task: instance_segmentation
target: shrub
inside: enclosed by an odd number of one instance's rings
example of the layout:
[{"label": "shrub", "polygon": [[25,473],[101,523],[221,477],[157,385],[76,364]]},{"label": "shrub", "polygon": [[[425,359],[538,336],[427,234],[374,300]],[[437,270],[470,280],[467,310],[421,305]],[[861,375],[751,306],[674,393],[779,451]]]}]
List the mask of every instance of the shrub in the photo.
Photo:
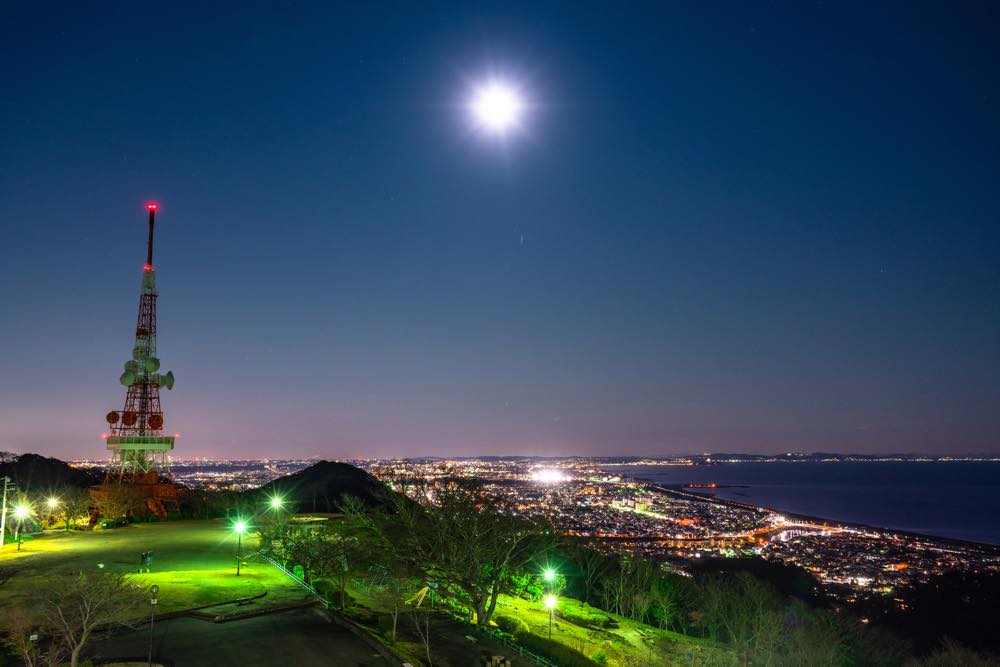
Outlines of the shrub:
[{"label": "shrub", "polygon": [[529,627],[525,621],[518,617],[496,615],[494,621],[499,629],[511,635],[516,636],[529,633],[530,631]]},{"label": "shrub", "polygon": [[557,612],[558,617],[563,619],[572,624],[588,629],[613,629],[619,627],[618,623],[611,617],[598,612],[598,610],[591,608],[591,613],[578,613],[574,610],[568,609],[562,609]]},{"label": "shrub", "polygon": [[990,667],[998,664],[997,657],[979,653],[953,642],[946,640],[942,647],[920,661],[915,661],[907,664],[913,667],[948,667],[959,665],[966,667]]},{"label": "shrub", "polygon": [[538,636],[533,634],[525,633],[517,637],[517,641],[527,649],[543,657],[550,659],[562,667],[596,667],[600,664],[588,658],[583,654],[557,641]]}]

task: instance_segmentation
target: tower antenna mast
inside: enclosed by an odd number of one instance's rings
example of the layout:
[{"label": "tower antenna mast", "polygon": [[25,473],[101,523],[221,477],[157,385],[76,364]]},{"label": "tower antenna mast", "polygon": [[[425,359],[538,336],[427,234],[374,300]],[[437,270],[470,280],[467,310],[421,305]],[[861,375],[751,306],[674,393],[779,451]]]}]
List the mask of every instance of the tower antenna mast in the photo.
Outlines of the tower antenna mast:
[{"label": "tower antenna mast", "polygon": [[152,268],[154,228],[155,215],[159,205],[155,202],[150,202],[147,204],[148,216],[148,233],[147,252],[146,269]]}]

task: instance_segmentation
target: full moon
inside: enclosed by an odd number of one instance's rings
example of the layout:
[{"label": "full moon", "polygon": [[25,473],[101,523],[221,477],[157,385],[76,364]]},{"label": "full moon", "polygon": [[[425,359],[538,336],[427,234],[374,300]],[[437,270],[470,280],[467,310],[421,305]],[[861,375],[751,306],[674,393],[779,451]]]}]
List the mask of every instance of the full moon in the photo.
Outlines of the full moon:
[{"label": "full moon", "polygon": [[492,81],[476,89],[471,102],[471,111],[478,125],[485,130],[495,134],[504,134],[508,131],[518,126],[523,115],[525,105],[518,91],[509,85],[496,81]]}]

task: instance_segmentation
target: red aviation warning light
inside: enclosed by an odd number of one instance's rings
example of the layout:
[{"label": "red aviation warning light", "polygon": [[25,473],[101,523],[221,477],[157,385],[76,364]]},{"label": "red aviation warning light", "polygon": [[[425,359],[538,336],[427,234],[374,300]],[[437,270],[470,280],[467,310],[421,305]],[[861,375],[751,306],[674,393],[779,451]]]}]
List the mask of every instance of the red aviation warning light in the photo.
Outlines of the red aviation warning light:
[{"label": "red aviation warning light", "polygon": [[151,201],[146,204],[147,211],[156,211],[158,208],[158,204],[155,202]]}]

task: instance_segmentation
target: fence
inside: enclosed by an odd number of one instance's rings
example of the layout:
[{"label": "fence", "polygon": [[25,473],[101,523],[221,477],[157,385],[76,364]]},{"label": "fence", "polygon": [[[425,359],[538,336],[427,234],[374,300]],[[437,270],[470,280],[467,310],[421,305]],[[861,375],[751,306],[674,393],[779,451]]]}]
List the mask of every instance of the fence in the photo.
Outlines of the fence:
[{"label": "fence", "polygon": [[493,630],[489,628],[480,628],[479,632],[504,645],[524,657],[543,667],[559,667],[558,664],[542,656],[537,655],[521,645],[517,641],[502,633]]}]

